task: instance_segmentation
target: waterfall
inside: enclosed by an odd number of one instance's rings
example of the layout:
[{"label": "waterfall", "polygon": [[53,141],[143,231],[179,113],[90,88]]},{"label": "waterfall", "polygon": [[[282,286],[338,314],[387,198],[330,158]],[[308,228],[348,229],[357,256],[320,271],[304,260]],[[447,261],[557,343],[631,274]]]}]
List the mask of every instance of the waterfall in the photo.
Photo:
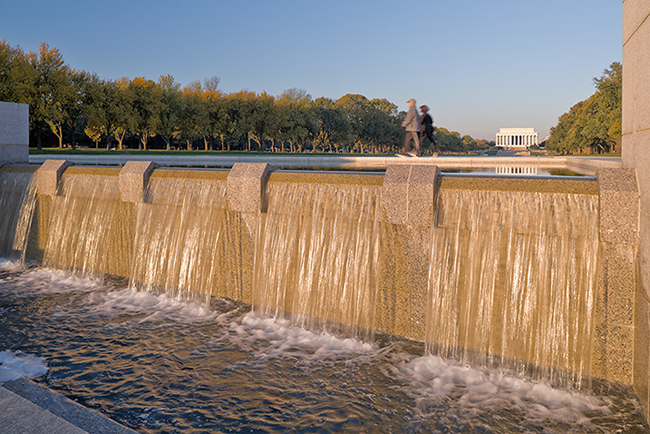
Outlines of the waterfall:
[{"label": "waterfall", "polygon": [[[428,317],[426,344],[429,352],[476,364],[505,365],[563,385],[577,386],[590,375],[598,245],[598,196],[572,194],[461,190],[441,190],[439,194],[430,270]],[[529,366],[543,367],[532,373]]]},{"label": "waterfall", "polygon": [[213,289],[217,291],[219,275],[222,271],[223,259],[219,251],[221,240],[225,235],[228,218],[225,208],[225,182],[216,180],[173,178],[152,178],[144,202],[138,205],[136,229],[131,276],[131,286],[136,288],[164,294],[174,298],[199,302],[209,305]]},{"label": "waterfall", "polygon": [[362,337],[369,337],[374,327],[374,307],[377,289],[380,240],[381,190],[378,186],[338,185],[300,182],[296,183],[269,182],[267,197],[268,208],[261,218],[256,247],[253,281],[253,308],[264,315],[282,317],[289,313],[292,322],[305,328],[312,328]]},{"label": "waterfall", "polygon": [[61,195],[53,196],[50,217],[50,227],[44,254],[43,264],[48,267],[57,268],[100,279],[107,273],[108,263],[111,257],[112,233],[115,221],[119,198],[117,176],[88,176],[84,174],[66,174],[62,176]]},{"label": "waterfall", "polygon": [[22,261],[24,258],[36,200],[36,190],[32,172],[23,172],[0,170],[0,208],[3,212],[0,222],[0,256],[4,257],[13,256],[19,256]]}]

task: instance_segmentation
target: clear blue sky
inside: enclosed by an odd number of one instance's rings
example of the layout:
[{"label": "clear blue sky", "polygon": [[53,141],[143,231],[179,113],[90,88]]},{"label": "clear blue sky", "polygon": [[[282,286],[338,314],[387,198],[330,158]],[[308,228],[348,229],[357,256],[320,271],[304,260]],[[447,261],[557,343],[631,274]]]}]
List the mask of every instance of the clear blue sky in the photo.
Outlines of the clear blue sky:
[{"label": "clear blue sky", "polygon": [[362,94],[371,99],[384,97],[406,111],[409,97],[430,106],[436,125],[474,137],[492,140],[500,127],[534,127],[543,138],[572,105],[589,97],[595,91],[592,80],[622,56],[622,4],[620,0],[441,0],[420,1],[346,0],[205,0],[201,1],[79,0],[0,0],[0,38],[26,51],[36,51],[41,40],[60,50],[68,66],[93,72],[105,79],[144,77],[155,80],[161,75],[171,74],[180,85],[219,75],[223,92],[236,92],[244,89],[278,95],[290,87],[305,89],[314,99],[323,96],[335,100],[348,93]]}]

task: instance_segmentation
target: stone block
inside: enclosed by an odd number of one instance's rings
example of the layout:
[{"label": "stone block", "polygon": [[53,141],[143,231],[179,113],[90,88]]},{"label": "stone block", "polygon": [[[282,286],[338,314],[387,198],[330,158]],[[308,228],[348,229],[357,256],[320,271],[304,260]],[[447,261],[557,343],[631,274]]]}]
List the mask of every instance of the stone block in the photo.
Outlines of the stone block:
[{"label": "stone block", "polygon": [[[598,283],[604,288],[604,294],[601,294],[601,287],[598,291],[596,309],[596,321],[628,326],[634,326],[635,266],[636,246],[629,244],[618,244],[602,243],[601,254],[601,262],[602,282]],[[601,311],[601,303],[605,306],[604,319]]]},{"label": "stone block", "polygon": [[600,193],[600,236],[602,242],[636,244],[638,240],[638,216],[639,204],[636,173],[633,169],[600,169],[597,173],[598,182]]},{"label": "stone block", "polygon": [[610,325],[608,328],[606,349],[607,367],[607,380],[627,385],[631,385],[633,381],[633,363],[634,341],[634,328],[622,326]]},{"label": "stone block", "polygon": [[119,174],[119,188],[121,200],[127,202],[139,203],[143,201],[145,189],[149,178],[156,165],[155,163],[148,161],[128,161],[121,170]]},{"label": "stone block", "polygon": [[230,210],[235,211],[249,213],[258,213],[262,211],[263,200],[266,188],[266,183],[269,173],[275,169],[271,164],[261,163],[237,163],[233,165],[227,178],[227,182],[226,193]]},{"label": "stone block", "polygon": [[411,321],[412,325],[410,338],[419,341],[425,341],[427,322],[428,298],[428,293],[412,293],[412,314]]},{"label": "stone block", "polygon": [[642,25],[646,22],[648,17],[650,14],[650,3],[645,0],[624,0],[622,8],[623,16],[623,45],[625,46]]},{"label": "stone block", "polygon": [[29,151],[27,145],[0,145],[0,165],[5,164],[27,164],[29,161]]},{"label": "stone block", "polygon": [[59,183],[62,175],[66,168],[72,165],[72,163],[66,160],[46,160],[41,166],[36,173],[37,179],[37,190],[40,195],[54,196],[58,194],[59,188]]},{"label": "stone block", "polygon": [[636,119],[636,82],[637,78],[636,69],[636,52],[638,45],[637,40],[633,40],[623,46],[623,57],[627,60],[622,64],[624,79],[622,83],[622,132],[623,136],[631,133],[635,131]]},{"label": "stone block", "polygon": [[413,226],[430,226],[433,220],[433,209],[437,186],[437,178],[440,171],[438,167],[433,165],[397,165],[389,164],[387,168],[382,189],[383,205],[389,223]]},{"label": "stone block", "polygon": [[379,285],[389,288],[422,293],[428,293],[428,276],[431,251],[431,232],[429,228],[385,224],[382,229],[382,238],[384,247],[379,270]]},{"label": "stone block", "polygon": [[639,289],[646,297],[650,299],[650,216],[649,216],[641,212],[640,227],[640,240],[637,255],[637,285]]},{"label": "stone block", "polygon": [[634,358],[634,389],[646,412],[645,416],[648,418],[648,414],[647,409],[650,408],[650,303],[642,291],[636,291],[635,316]]},{"label": "stone block", "polygon": [[5,102],[0,102],[0,145],[18,145],[29,146],[29,106],[24,104]]},{"label": "stone block", "polygon": [[648,15],[646,15],[646,20],[642,26],[638,28],[633,37],[634,43],[639,45],[635,49],[636,76],[634,93],[635,95],[635,131],[644,131],[650,129],[650,82],[647,71],[650,71],[650,50],[646,41],[650,41],[650,20],[647,20]]},{"label": "stone block", "polygon": [[379,331],[391,334],[407,337],[411,336],[411,313],[410,309],[411,301],[411,293],[407,291],[395,290],[389,288],[379,287],[377,297],[377,304],[375,308],[375,328]]}]

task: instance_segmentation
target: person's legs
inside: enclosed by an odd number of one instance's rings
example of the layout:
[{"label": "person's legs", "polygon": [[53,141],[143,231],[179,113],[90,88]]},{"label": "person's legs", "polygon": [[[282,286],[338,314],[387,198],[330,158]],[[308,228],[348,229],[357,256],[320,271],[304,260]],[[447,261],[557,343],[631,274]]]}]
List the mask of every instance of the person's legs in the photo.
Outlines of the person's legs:
[{"label": "person's legs", "polygon": [[422,157],[421,144],[417,132],[413,132],[414,147],[416,152],[416,156],[418,157]]},{"label": "person's legs", "polygon": [[410,144],[412,132],[407,130],[403,147],[403,152],[404,154],[408,154],[410,150]]},{"label": "person's legs", "polygon": [[436,144],[434,140],[432,132],[428,131],[426,133],[428,137],[432,144],[433,154],[436,155],[437,155],[437,149]]}]

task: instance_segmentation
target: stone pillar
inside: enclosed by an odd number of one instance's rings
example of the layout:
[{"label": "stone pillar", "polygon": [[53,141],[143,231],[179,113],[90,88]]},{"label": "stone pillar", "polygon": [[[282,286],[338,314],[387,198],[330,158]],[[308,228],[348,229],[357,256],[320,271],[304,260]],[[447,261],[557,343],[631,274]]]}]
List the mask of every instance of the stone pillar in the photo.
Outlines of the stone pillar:
[{"label": "stone pillar", "polygon": [[61,177],[66,168],[73,164],[66,160],[46,160],[41,166],[36,173],[37,179],[37,191],[39,195],[50,196],[56,196],[59,191],[59,186]]},{"label": "stone pillar", "polygon": [[650,413],[650,84],[650,3],[646,0],[623,0],[623,32],[622,128],[622,157],[623,167],[635,169],[640,198],[639,213],[639,245],[637,259],[637,273],[635,315],[634,370],[634,387],[643,407],[647,420]]},{"label": "stone pillar", "polygon": [[128,161],[121,170],[119,174],[119,188],[121,200],[125,202],[139,203],[143,201],[145,191],[150,175],[156,166],[153,162],[143,161]]},{"label": "stone pillar", "polygon": [[437,177],[440,172],[438,166],[430,165],[388,165],[384,179],[382,190],[383,203],[387,218],[389,223],[413,226],[429,226],[433,220],[433,201],[436,194],[436,183]]},{"label": "stone pillar", "polygon": [[255,252],[255,244],[258,219],[263,218],[261,214],[265,207],[266,184],[270,174],[276,168],[271,165],[264,163],[235,163],[227,176],[226,185],[226,195],[228,203],[229,213],[236,224],[229,228],[229,235],[236,245],[229,253],[231,257],[230,261],[238,264],[235,270],[230,270],[231,265],[225,264],[228,278],[217,295],[241,300],[248,303],[253,303],[253,268]]},{"label": "stone pillar", "polygon": [[437,195],[439,167],[424,165],[388,165],[385,175],[382,190],[382,200],[387,220],[384,226],[383,237],[385,249],[379,272],[379,285],[377,297],[375,326],[377,330],[393,333],[421,341],[425,340],[428,285],[428,268],[431,252],[431,233],[434,217],[434,202]]},{"label": "stone pillar", "polygon": [[22,104],[6,102],[0,102],[0,165],[8,163],[13,164],[29,164],[29,106],[26,104]]},{"label": "stone pillar", "polygon": [[635,292],[635,262],[638,240],[638,194],[636,176],[634,169],[600,169],[597,174],[599,188],[600,220],[599,234],[600,244],[600,255],[595,315],[595,334],[592,371],[594,377],[629,385],[633,383],[633,354],[635,329],[634,318]]},{"label": "stone pillar", "polygon": [[226,192],[230,210],[246,213],[260,213],[262,209],[266,182],[268,178],[269,173],[275,169],[272,165],[265,163],[235,163],[232,168],[227,178],[227,183]]}]

